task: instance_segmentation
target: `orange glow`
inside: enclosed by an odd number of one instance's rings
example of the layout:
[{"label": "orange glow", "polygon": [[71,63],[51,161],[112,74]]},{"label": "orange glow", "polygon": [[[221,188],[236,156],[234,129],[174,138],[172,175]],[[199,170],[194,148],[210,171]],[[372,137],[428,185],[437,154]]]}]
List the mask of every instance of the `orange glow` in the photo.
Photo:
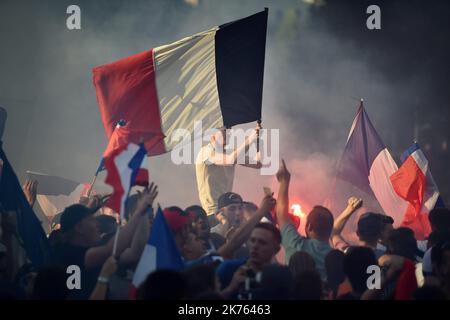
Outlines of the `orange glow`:
[{"label": "orange glow", "polygon": [[303,212],[300,204],[293,204],[291,207],[292,213],[296,216],[300,217],[304,217],[305,215],[305,213]]}]

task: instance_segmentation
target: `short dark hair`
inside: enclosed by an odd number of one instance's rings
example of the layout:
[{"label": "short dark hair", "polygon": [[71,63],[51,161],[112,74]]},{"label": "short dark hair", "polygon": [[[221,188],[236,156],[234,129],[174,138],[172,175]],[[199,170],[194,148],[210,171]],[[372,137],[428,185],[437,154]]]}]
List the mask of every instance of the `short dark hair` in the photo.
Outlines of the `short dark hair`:
[{"label": "short dark hair", "polygon": [[197,205],[193,205],[188,207],[185,209],[185,212],[191,212],[195,214],[197,219],[201,217],[206,219],[207,218],[207,214],[206,212],[201,206]]},{"label": "short dark hair", "polygon": [[315,270],[308,270],[300,273],[294,280],[295,283],[293,292],[292,297],[295,300],[321,300],[323,293],[323,284],[319,273]]},{"label": "short dark hair", "polygon": [[271,223],[267,222],[259,222],[254,228],[254,229],[261,228],[259,229],[264,229],[272,233],[274,240],[278,243],[276,244],[281,244],[281,234],[279,230],[276,226]]},{"label": "short dark hair", "polygon": [[209,293],[214,292],[216,275],[215,271],[216,265],[211,263],[209,264],[203,264],[195,266],[183,271],[183,274],[186,280],[186,299],[197,299],[199,295],[201,295]]},{"label": "short dark hair", "polygon": [[102,214],[95,217],[98,223],[99,230],[101,234],[106,234],[113,233],[116,231],[117,225],[116,219],[114,217],[107,215]]},{"label": "short dark hair", "polygon": [[428,217],[430,223],[434,231],[435,230],[446,232],[449,232],[450,228],[450,210],[446,208],[434,208],[429,212]]},{"label": "short dark hair", "polygon": [[327,277],[327,283],[328,287],[332,290],[334,295],[337,293],[338,286],[345,280],[345,275],[344,271],[343,266],[345,255],[342,251],[336,249],[332,249],[334,250],[329,251],[325,258],[325,266]]},{"label": "short dark hair", "polygon": [[372,249],[365,247],[350,247],[345,255],[343,263],[343,267],[345,275],[347,276],[353,289],[357,293],[363,293],[367,288],[367,278],[370,276],[367,273],[367,268],[372,265],[378,265],[377,260],[374,253]]},{"label": "short dark hair", "polygon": [[387,251],[388,253],[402,256],[412,260],[416,260],[415,257],[418,253],[417,244],[416,240],[414,236],[414,232],[411,228],[401,227],[391,231],[388,236],[387,243]]},{"label": "short dark hair", "polygon": [[324,239],[330,237],[332,231],[334,220],[333,216],[329,209],[322,206],[314,206],[310,212],[307,217],[307,224],[319,237]]}]

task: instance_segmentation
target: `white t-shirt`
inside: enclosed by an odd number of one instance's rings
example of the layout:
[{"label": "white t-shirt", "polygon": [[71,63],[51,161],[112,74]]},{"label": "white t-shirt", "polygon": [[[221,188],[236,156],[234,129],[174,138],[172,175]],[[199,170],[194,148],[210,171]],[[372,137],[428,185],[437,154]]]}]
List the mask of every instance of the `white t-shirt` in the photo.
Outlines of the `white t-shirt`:
[{"label": "white t-shirt", "polygon": [[211,215],[217,212],[218,208],[217,203],[219,197],[226,192],[231,192],[233,184],[235,167],[234,165],[216,165],[210,162],[209,160],[214,151],[214,146],[210,143],[201,148],[196,160],[196,175],[199,198],[201,205],[208,215]]}]

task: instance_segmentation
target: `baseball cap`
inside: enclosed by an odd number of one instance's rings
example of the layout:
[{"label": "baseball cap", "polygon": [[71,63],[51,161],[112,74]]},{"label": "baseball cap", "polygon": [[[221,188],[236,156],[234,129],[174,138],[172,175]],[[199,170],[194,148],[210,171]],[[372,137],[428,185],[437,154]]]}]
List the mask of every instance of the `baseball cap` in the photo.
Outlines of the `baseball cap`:
[{"label": "baseball cap", "polygon": [[66,207],[60,216],[61,231],[64,232],[70,231],[78,223],[85,218],[93,214],[95,211],[83,205],[79,204],[75,204],[68,207]]},{"label": "baseball cap", "polygon": [[175,233],[179,231],[186,225],[192,222],[195,218],[195,214],[191,212],[187,212],[178,207],[174,206],[166,208],[163,211],[164,217],[169,227],[173,233]]},{"label": "baseball cap", "polygon": [[394,220],[390,217],[382,214],[370,212],[367,212],[360,216],[358,221],[357,228],[358,232],[363,235],[370,234],[378,234],[382,229],[385,224],[393,224]]},{"label": "baseball cap", "polygon": [[242,198],[239,194],[231,192],[228,192],[221,195],[218,200],[218,208],[219,210],[229,205],[234,204],[241,204],[243,203],[243,199]]}]

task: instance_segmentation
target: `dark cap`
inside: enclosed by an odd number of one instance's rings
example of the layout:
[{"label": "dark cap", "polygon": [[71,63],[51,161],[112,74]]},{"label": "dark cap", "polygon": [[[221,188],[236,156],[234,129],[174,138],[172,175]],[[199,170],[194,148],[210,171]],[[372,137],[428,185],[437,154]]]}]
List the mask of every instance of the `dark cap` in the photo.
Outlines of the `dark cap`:
[{"label": "dark cap", "polygon": [[79,204],[75,204],[65,208],[60,217],[61,232],[65,232],[69,231],[77,224],[82,220],[96,212],[83,205]]},{"label": "dark cap", "polygon": [[243,202],[242,197],[236,193],[230,192],[228,192],[221,195],[218,200],[218,208],[219,210],[229,205],[234,204],[242,204]]},{"label": "dark cap", "polygon": [[362,235],[377,234],[382,231],[383,226],[386,224],[393,224],[394,220],[390,217],[382,214],[370,212],[367,212],[360,216],[357,226],[358,233]]}]

